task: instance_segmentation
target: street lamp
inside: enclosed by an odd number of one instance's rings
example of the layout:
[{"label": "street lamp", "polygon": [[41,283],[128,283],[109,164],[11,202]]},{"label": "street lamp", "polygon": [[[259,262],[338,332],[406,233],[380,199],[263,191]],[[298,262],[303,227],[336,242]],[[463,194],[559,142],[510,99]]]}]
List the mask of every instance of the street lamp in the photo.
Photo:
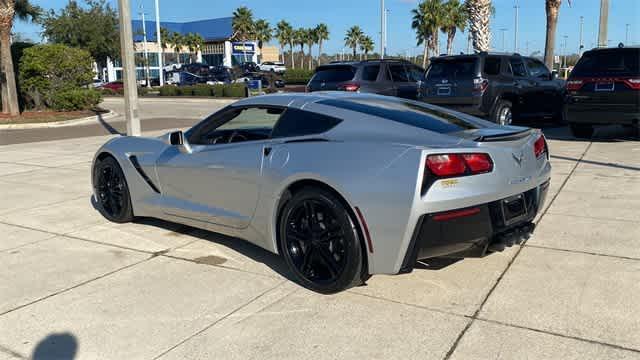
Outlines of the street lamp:
[{"label": "street lamp", "polygon": [[133,50],[133,41],[130,4],[129,0],[118,0],[119,12],[119,23],[120,35],[121,53],[123,72],[124,100],[125,103],[124,110],[126,122],[127,135],[132,136],[141,136],[141,130],[140,121],[138,113],[138,98],[136,80],[135,64]]}]

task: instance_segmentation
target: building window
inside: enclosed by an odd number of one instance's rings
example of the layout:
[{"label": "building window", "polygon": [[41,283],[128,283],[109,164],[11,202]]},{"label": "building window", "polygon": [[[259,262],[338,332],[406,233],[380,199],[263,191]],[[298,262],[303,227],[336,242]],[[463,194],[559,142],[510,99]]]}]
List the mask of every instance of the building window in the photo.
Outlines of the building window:
[{"label": "building window", "polygon": [[222,54],[205,54],[201,57],[203,57],[203,62],[211,66],[219,66],[223,65],[224,59],[224,55]]}]

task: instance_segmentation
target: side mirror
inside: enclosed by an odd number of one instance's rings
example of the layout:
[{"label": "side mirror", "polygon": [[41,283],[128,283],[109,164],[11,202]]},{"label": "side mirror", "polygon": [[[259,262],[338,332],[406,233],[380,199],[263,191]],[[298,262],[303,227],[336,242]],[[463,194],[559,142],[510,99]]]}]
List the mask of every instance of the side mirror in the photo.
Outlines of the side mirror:
[{"label": "side mirror", "polygon": [[184,135],[182,131],[177,131],[176,132],[172,132],[169,136],[170,144],[174,146],[180,146],[184,145]]},{"label": "side mirror", "polygon": [[558,78],[558,72],[557,70],[553,70],[551,73],[551,79],[554,80]]}]

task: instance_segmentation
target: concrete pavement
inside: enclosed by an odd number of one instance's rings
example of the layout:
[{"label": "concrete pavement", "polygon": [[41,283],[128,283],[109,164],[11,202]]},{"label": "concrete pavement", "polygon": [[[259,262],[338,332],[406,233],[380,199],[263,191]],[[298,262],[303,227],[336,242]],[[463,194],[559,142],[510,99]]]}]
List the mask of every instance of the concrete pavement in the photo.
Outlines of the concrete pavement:
[{"label": "concrete pavement", "polygon": [[113,359],[360,359],[640,359],[640,190],[640,141],[616,141],[617,133],[591,142],[571,140],[563,129],[548,130],[553,167],[552,184],[545,212],[538,217],[538,229],[527,243],[484,258],[458,261],[433,260],[419,265],[411,275],[375,276],[366,285],[330,297],[312,293],[289,281],[287,271],[279,257],[240,240],[184,226],[150,219],[123,225],[106,222],[92,207],[89,163],[97,147],[113,135],[0,146],[0,282],[0,359],[43,358]]}]

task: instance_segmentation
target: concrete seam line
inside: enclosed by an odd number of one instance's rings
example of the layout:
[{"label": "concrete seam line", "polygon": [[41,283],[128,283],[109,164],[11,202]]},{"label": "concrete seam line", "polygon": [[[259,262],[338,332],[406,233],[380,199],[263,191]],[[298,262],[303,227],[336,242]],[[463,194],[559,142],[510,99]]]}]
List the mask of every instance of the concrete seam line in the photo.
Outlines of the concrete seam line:
[{"label": "concrete seam line", "polygon": [[[285,280],[268,289],[264,291],[230,312],[219,319],[210,324],[179,342],[175,345],[157,355],[158,356],[153,357],[153,360],[159,359],[168,353],[190,340],[211,328],[217,324],[231,316],[249,305],[258,299],[287,282],[286,280]],[[290,293],[286,295],[287,297]]]},{"label": "concrete seam line", "polygon": [[5,353],[10,355],[11,356],[22,359],[27,359],[27,356],[25,356],[9,348],[2,345],[0,345],[0,353]]},{"label": "concrete seam line", "polygon": [[600,341],[583,338],[575,336],[558,333],[551,331],[534,328],[530,327],[507,323],[502,322],[494,320],[478,317],[476,320],[484,322],[491,323],[507,327],[511,327],[535,332],[549,335],[563,338],[575,340],[608,347],[631,352],[640,353],[640,349],[630,348],[623,346]]},{"label": "concrete seam line", "polygon": [[[450,359],[462,339],[481,311],[488,300],[519,255],[524,248],[526,241],[518,248],[516,253],[507,265],[494,284],[490,289],[478,308],[465,328],[461,332],[456,339],[454,343],[445,356],[444,360]],[[548,210],[564,188],[566,184],[571,177],[582,160],[591,147],[592,143],[591,141],[585,149],[567,177],[563,181],[557,192],[550,201],[548,206],[543,211],[537,223],[540,223],[545,216]]]},{"label": "concrete seam line", "polygon": [[97,121],[101,116],[103,120],[114,118],[120,115],[115,112],[111,111],[103,115],[94,115],[82,118],[65,120],[53,122],[35,123],[13,124],[0,124],[0,130],[16,130],[35,129],[54,128],[81,125],[95,121]]},{"label": "concrete seam line", "polygon": [[598,220],[610,221],[621,222],[628,222],[636,224],[637,220],[622,219],[616,218],[597,217],[578,215],[562,213],[550,212],[550,214],[563,216],[580,218]]},{"label": "concrete seam line", "polygon": [[[278,277],[247,270],[231,267],[220,264],[214,265],[208,264],[204,264],[191,259],[186,258],[182,258],[177,256],[166,254],[161,254],[160,256],[176,260],[188,262],[200,265],[212,266],[215,267],[228,270],[255,275],[272,279],[282,279]],[[246,241],[240,239],[238,241]],[[193,240],[196,241],[198,240]]]},{"label": "concrete seam line", "polygon": [[640,261],[640,258],[637,258],[617,255],[605,254],[592,252],[577,250],[557,248],[553,247],[538,245],[525,245],[528,247],[563,252],[588,255],[595,256],[611,258],[625,260]]},{"label": "concrete seam line", "polygon": [[111,271],[90,279],[81,282],[77,284],[67,288],[65,288],[50,294],[24,304],[18,306],[9,310],[0,313],[0,317],[10,313],[42,301],[60,294],[62,294],[84,285],[103,278],[116,273],[120,271],[125,270],[154,258],[153,256],[141,260],[117,269]]},{"label": "concrete seam line", "polygon": [[415,308],[423,310],[430,311],[453,316],[471,319],[473,315],[467,315],[439,309],[424,306],[415,304],[407,303],[391,299],[384,298],[362,293],[354,292],[351,290],[347,290],[348,293],[355,295],[369,298],[381,301]]},{"label": "concrete seam line", "polygon": [[[10,210],[0,211],[0,218],[4,215],[10,213],[29,211],[39,209],[45,207],[45,206],[58,205],[62,203],[67,202],[78,200],[86,197],[86,195],[82,195],[84,196],[71,198],[59,201],[55,201],[55,202],[44,205],[40,205],[28,208],[19,209],[15,210]],[[12,223],[7,222],[0,219],[0,224],[1,223],[4,223],[8,225],[20,226],[31,230],[35,230],[44,232],[55,233],[53,232],[39,229]],[[9,182],[10,185],[14,183]],[[6,182],[8,181],[3,181]]]}]

